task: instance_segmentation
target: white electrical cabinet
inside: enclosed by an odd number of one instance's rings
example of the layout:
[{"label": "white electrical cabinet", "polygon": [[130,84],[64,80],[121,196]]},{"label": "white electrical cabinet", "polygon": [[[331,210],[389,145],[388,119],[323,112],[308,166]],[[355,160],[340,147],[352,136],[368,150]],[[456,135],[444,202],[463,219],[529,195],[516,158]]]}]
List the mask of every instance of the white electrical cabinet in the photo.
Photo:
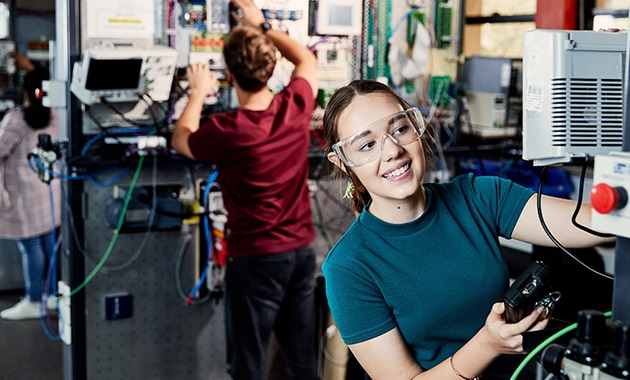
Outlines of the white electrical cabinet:
[{"label": "white electrical cabinet", "polygon": [[622,140],[623,92],[627,37],[627,32],[612,33],[608,32],[551,30],[534,30],[524,34],[523,58],[523,159],[532,160],[536,166],[571,162],[573,158],[602,155],[621,150]]}]

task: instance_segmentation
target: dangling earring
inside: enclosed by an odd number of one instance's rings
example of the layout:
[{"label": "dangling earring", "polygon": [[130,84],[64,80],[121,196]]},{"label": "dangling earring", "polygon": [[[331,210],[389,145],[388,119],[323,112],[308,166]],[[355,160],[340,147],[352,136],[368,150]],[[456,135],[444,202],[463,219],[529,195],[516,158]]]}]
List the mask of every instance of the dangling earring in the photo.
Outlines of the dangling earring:
[{"label": "dangling earring", "polygon": [[348,180],[347,187],[343,196],[343,198],[353,199],[353,192],[355,188],[355,187],[352,180],[349,178]]}]

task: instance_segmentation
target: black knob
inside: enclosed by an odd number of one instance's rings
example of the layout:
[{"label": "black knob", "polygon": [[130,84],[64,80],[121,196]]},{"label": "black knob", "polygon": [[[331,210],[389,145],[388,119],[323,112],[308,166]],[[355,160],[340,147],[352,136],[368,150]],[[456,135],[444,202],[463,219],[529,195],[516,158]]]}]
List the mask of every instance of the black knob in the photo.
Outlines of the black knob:
[{"label": "black knob", "polygon": [[555,374],[560,374],[562,367],[562,361],[564,357],[565,347],[558,344],[551,344],[544,349],[541,355],[541,362],[544,369],[550,373]]},{"label": "black knob", "polygon": [[605,343],[606,333],[606,318],[602,312],[594,310],[583,310],[578,313],[578,316],[576,338],[580,343],[598,346]]}]

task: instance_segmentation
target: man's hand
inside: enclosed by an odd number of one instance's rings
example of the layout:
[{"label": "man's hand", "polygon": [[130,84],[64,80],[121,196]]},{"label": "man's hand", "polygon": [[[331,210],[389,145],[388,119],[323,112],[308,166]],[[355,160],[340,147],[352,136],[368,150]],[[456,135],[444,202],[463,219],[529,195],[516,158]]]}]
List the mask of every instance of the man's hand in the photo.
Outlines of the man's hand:
[{"label": "man's hand", "polygon": [[196,63],[190,65],[187,69],[187,76],[191,95],[194,93],[204,97],[213,92],[217,82],[216,75],[210,71],[210,67],[209,64],[203,63]]},{"label": "man's hand", "polygon": [[231,3],[238,9],[240,9],[240,15],[243,17],[239,17],[239,12],[231,12],[233,17],[237,20],[241,22],[242,25],[256,28],[260,28],[261,24],[265,22],[264,16],[262,12],[255,4],[252,0],[232,0]]}]

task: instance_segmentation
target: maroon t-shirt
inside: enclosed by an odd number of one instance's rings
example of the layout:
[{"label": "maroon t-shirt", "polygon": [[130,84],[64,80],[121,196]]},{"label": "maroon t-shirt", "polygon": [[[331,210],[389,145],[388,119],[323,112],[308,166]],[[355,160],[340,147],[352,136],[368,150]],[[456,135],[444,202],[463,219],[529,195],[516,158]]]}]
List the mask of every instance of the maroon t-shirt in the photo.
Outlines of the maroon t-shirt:
[{"label": "maroon t-shirt", "polygon": [[224,205],[228,212],[228,256],[236,257],[276,253],[304,247],[314,240],[315,232],[307,183],[308,169],[308,153],[310,134],[310,118],[315,105],[311,87],[306,80],[297,77],[275,96],[268,110],[256,111],[241,109],[214,115],[203,121],[198,131],[189,137],[188,143],[195,160],[217,164],[218,180],[223,196]]}]

